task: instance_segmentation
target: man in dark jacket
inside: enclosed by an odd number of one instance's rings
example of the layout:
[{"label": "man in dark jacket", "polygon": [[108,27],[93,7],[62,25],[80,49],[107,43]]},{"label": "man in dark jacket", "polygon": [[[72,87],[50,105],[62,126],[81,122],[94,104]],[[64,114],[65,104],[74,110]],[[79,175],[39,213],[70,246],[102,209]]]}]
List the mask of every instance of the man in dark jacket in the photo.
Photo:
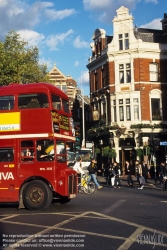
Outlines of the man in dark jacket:
[{"label": "man in dark jacket", "polygon": [[117,162],[115,162],[113,163],[115,174],[115,186],[114,187],[118,186],[118,188],[121,188],[121,184],[119,176],[120,175],[119,168]]},{"label": "man in dark jacket", "polygon": [[96,159],[92,157],[90,166],[88,168],[89,173],[90,177],[89,180],[92,179],[99,190],[100,189],[104,186],[102,186],[100,185],[97,180],[96,177],[95,173],[97,172],[97,164],[96,166],[97,162]]},{"label": "man in dark jacket", "polygon": [[164,186],[163,185],[163,179],[165,175],[166,172],[165,163],[162,161],[159,167],[159,173],[160,181],[160,185]]},{"label": "man in dark jacket", "polygon": [[147,184],[148,174],[148,168],[146,163],[145,162],[144,160],[142,163],[142,175],[145,179],[145,180]]},{"label": "man in dark jacket", "polygon": [[132,174],[132,165],[128,162],[130,161],[125,161],[126,166],[127,176],[128,185],[130,186],[130,185],[134,186],[134,185],[131,174]]}]

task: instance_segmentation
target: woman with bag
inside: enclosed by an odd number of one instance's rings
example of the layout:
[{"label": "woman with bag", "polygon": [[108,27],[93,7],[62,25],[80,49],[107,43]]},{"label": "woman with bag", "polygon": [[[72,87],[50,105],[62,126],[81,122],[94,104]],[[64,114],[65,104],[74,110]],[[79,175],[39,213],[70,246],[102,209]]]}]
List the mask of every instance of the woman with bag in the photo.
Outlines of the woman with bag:
[{"label": "woman with bag", "polygon": [[136,160],[135,165],[135,175],[140,186],[138,189],[143,189],[144,188],[145,180],[143,176],[142,175],[142,167],[138,160]]}]

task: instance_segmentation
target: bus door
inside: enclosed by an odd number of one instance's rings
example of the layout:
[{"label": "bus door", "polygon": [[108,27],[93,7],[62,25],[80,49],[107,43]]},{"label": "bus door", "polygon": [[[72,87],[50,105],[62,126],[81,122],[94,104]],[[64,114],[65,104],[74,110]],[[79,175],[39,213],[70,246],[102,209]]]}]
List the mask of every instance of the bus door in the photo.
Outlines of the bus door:
[{"label": "bus door", "polygon": [[34,152],[35,148],[35,144],[33,140],[31,139],[28,139],[24,140],[20,140],[19,143],[19,151],[18,168],[18,177],[24,179],[30,176],[34,176],[35,170],[35,156]]},{"label": "bus door", "polygon": [[1,145],[3,145],[4,146],[0,146],[0,202],[9,202],[16,201],[16,192],[15,192],[17,188],[16,186],[16,182],[17,176],[15,175],[16,169],[16,165],[14,162],[14,146],[13,148],[14,142],[9,144],[9,140],[1,140]]}]

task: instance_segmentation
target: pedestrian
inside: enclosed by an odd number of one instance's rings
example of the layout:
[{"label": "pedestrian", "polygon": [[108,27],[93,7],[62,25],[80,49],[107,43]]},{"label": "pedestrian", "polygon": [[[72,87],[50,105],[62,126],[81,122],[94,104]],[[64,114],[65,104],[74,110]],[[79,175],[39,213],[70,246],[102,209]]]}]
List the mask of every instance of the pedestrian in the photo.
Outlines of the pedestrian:
[{"label": "pedestrian", "polygon": [[144,160],[142,163],[142,175],[145,179],[146,184],[147,183],[148,175],[148,167],[146,163],[145,162]]},{"label": "pedestrian", "polygon": [[115,172],[114,167],[111,163],[109,170],[109,175],[111,186],[112,187],[116,188],[115,183]]},{"label": "pedestrian", "polygon": [[159,175],[160,185],[163,186],[163,179],[165,175],[166,170],[165,166],[165,162],[161,161],[161,163],[159,167],[159,171],[158,169]]},{"label": "pedestrian", "polygon": [[135,175],[140,186],[138,189],[143,189],[144,187],[144,176],[142,179],[142,167],[138,160],[136,160],[135,163]]},{"label": "pedestrian", "polygon": [[164,162],[164,172],[163,181],[163,185],[162,189],[163,191],[167,190],[167,166]]},{"label": "pedestrian", "polygon": [[120,170],[119,172],[120,169],[117,162],[114,162],[113,164],[114,168],[113,166],[115,173],[115,186],[113,187],[117,187],[118,185],[118,188],[121,188],[121,184],[119,176],[120,176]]},{"label": "pedestrian", "polygon": [[130,185],[134,186],[134,184],[132,178],[132,164],[129,163],[129,161],[125,161],[127,174],[127,178],[128,186],[132,186]]},{"label": "pedestrian", "polygon": [[[97,170],[97,162],[95,158],[93,156],[91,159],[91,163],[89,167],[88,168],[89,173],[90,177],[88,180],[88,181],[92,179],[97,187],[97,189],[101,189],[103,186],[100,185],[97,180],[95,172],[96,174]],[[100,170],[99,171],[100,173]]]},{"label": "pedestrian", "polygon": [[104,175],[106,180],[106,184],[108,185],[112,184],[109,182],[111,181],[110,178],[110,164],[107,160],[107,162],[105,162],[104,167]]}]

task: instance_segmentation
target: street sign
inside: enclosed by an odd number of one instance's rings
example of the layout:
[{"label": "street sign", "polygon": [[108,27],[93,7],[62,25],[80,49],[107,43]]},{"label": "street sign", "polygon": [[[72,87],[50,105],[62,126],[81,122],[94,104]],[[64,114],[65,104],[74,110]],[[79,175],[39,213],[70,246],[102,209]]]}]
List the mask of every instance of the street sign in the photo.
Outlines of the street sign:
[{"label": "street sign", "polygon": [[167,142],[165,140],[164,142],[160,142],[160,146],[167,146]]}]

